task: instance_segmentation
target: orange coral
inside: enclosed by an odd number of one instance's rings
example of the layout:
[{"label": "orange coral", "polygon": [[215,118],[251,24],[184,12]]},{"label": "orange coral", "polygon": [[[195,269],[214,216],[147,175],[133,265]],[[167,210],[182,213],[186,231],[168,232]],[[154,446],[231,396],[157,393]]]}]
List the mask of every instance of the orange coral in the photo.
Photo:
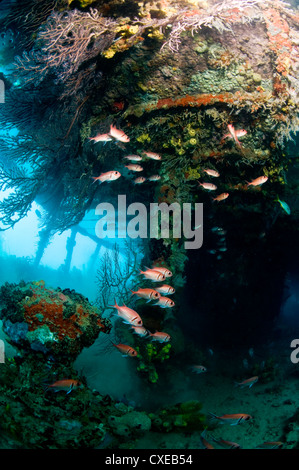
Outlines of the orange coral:
[{"label": "orange coral", "polygon": [[104,324],[96,318],[97,314],[89,304],[83,305],[74,301],[68,296],[60,292],[44,288],[44,283],[32,283],[34,287],[30,287],[33,293],[32,297],[28,297],[23,301],[24,317],[28,325],[29,331],[33,331],[42,326],[47,326],[52,333],[56,334],[57,338],[61,341],[66,337],[70,339],[74,339],[82,335],[87,327],[90,325],[90,320],[91,316],[95,317],[95,324],[105,332]]},{"label": "orange coral", "polygon": [[197,107],[210,105],[218,103],[224,103],[237,105],[239,107],[247,106],[254,101],[256,109],[260,108],[269,98],[268,92],[261,92],[251,93],[238,91],[234,93],[225,92],[218,94],[205,93],[197,95],[187,95],[177,98],[162,98],[157,101],[130,107],[125,113],[125,117],[131,114],[140,116],[145,112],[147,113],[159,109],[164,109],[166,110],[175,107]]},{"label": "orange coral", "polygon": [[66,335],[73,339],[77,337],[80,333],[80,330],[74,326],[74,322],[72,318],[67,319],[63,319],[63,306],[55,303],[52,304],[40,298],[36,304],[24,305],[24,317],[29,327],[29,331],[33,331],[43,325],[48,326],[51,331],[56,334],[61,341]]},{"label": "orange coral", "polygon": [[227,11],[225,15],[225,16],[228,21],[235,22],[239,22],[243,15],[239,8],[232,8],[232,9]]},{"label": "orange coral", "polygon": [[183,106],[199,106],[212,104],[216,102],[228,102],[233,103],[233,96],[229,93],[222,94],[204,94],[192,96],[193,95],[186,95],[183,97],[174,99],[170,98],[159,99],[156,105],[156,109],[176,107]]},{"label": "orange coral", "polygon": [[279,77],[275,77],[273,83],[273,94],[277,96],[285,93],[286,91],[286,84],[282,83]]},{"label": "orange coral", "polygon": [[276,62],[276,70],[284,76],[288,74],[291,61],[290,56],[292,49],[292,43],[289,37],[289,26],[286,20],[282,18],[278,10],[274,8],[265,8],[263,12],[267,28],[267,33],[269,38],[270,44],[270,49],[275,53],[277,57]]}]

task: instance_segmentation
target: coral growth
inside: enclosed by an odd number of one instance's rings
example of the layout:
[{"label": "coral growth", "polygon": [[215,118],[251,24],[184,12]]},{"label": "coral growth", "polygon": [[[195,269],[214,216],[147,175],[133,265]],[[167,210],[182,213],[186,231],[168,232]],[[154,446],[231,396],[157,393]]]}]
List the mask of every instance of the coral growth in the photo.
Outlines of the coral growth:
[{"label": "coral growth", "polygon": [[[140,419],[132,414],[132,409],[124,404],[116,402],[107,395],[103,396],[86,386],[84,378],[78,376],[77,372],[69,365],[64,364],[62,356],[59,362],[43,362],[38,354],[7,360],[0,370],[0,393],[1,407],[0,411],[1,427],[1,433],[9,437],[14,443],[14,447],[19,446],[28,449],[105,448],[109,445],[116,449],[124,440],[128,445],[136,435],[125,434],[121,436],[114,423],[109,418],[113,416],[117,420],[122,419],[138,432],[138,424],[142,423],[140,429],[145,431],[150,428],[151,420],[144,413],[138,413]],[[48,385],[66,377],[80,381],[81,385],[67,393],[63,390],[54,393]]]},{"label": "coral growth", "polygon": [[157,364],[166,360],[170,357],[171,344],[159,345],[151,343],[146,343],[146,344],[135,347],[138,352],[139,363],[137,367],[137,370],[142,373],[147,375],[148,381],[151,383],[155,383],[158,381],[159,377],[156,367]]},{"label": "coral growth", "polygon": [[273,51],[277,58],[276,61],[276,66],[277,72],[285,76],[289,75],[289,71],[291,64],[291,55],[293,47],[292,41],[289,36],[290,34],[290,28],[285,18],[284,19],[277,8],[271,8],[268,6],[263,9],[263,12],[267,28],[267,33],[269,38],[270,44],[270,49]]},{"label": "coral growth", "polygon": [[52,12],[46,23],[40,29],[36,40],[38,45],[29,55],[25,50],[22,56],[18,57],[16,63],[16,71],[23,79],[27,83],[34,80],[36,85],[43,81],[49,73],[55,73],[57,82],[65,82],[76,73],[79,67],[85,62],[92,59],[109,47],[114,39],[114,28],[117,24],[114,20],[102,17],[96,9],[91,9],[90,12],[83,13],[75,9],[69,12]]},{"label": "coral growth", "polygon": [[165,408],[154,414],[150,414],[152,421],[152,426],[153,430],[165,432],[177,431],[192,432],[199,431],[204,429],[206,420],[205,415],[201,411],[202,406],[201,403],[195,400],[184,402]]},{"label": "coral growth", "polygon": [[9,337],[12,344],[29,352],[35,351],[56,357],[63,357],[73,361],[83,348],[91,345],[97,337],[100,331],[109,332],[109,322],[101,319],[99,311],[90,305],[87,299],[74,291],[57,289],[46,288],[43,281],[27,283],[22,282],[18,285],[6,283],[0,288],[0,297],[3,305],[1,313],[4,331]]},{"label": "coral growth", "polygon": [[121,416],[110,416],[108,421],[115,434],[119,436],[134,437],[139,436],[145,433],[150,430],[151,426],[151,420],[145,412],[135,411],[131,411]]}]

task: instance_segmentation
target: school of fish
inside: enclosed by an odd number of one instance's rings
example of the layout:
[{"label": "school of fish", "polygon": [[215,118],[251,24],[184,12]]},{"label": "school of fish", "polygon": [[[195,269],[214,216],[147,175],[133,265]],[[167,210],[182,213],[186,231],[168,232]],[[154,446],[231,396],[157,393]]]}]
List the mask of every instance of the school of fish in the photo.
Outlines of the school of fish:
[{"label": "school of fish", "polygon": [[[163,308],[171,308],[175,306],[174,301],[168,297],[176,291],[173,287],[165,283],[166,279],[171,277],[172,273],[167,267],[154,266],[139,272],[145,279],[154,283],[164,283],[154,288],[148,287],[131,290],[131,295],[148,302],[157,301],[153,305]],[[114,305],[109,306],[117,310],[116,315],[125,323],[129,325],[133,333],[140,337],[163,343],[168,342],[172,339],[168,333],[160,331],[151,332],[144,326],[141,318],[137,312],[125,305],[121,306],[115,301]],[[144,158],[161,161],[161,155],[148,150],[140,153],[143,155],[128,154],[122,158],[128,162],[124,166],[130,173],[143,172],[143,168],[140,164]],[[202,449],[214,449],[214,443],[223,448],[238,449],[242,448],[239,444],[225,439],[207,436],[207,429],[200,436],[199,444]],[[252,420],[252,416],[246,413],[240,413],[217,415],[210,412],[210,419],[216,422],[233,426]],[[105,143],[111,141],[126,143],[131,139],[121,130],[111,125],[109,133],[99,134],[89,139],[96,143],[101,142]],[[227,124],[228,132],[221,138],[220,145],[224,143],[226,139],[232,139],[237,147],[242,151],[242,146],[239,139],[248,133],[243,129],[235,129],[232,124]],[[65,390],[69,393],[78,386],[75,381],[67,380],[56,382],[48,387],[54,390]],[[94,182],[99,181],[100,183],[113,181],[122,176],[120,172],[112,170],[93,178]],[[123,356],[134,357],[138,355],[137,351],[129,345],[123,344],[116,344],[112,342],[113,346],[121,352]],[[251,389],[258,381],[258,377],[254,376],[239,382],[234,382],[237,387]],[[268,181],[268,176],[261,175],[246,183],[248,187],[259,187]],[[156,174],[148,177],[141,176],[134,179],[133,184],[138,185],[148,181],[158,181],[161,177]],[[214,191],[218,189],[217,185],[208,181],[198,182],[199,186],[208,191]],[[255,448],[281,448],[282,442],[264,442]],[[203,168],[204,173],[211,178],[220,178],[220,173],[214,168]],[[191,371],[197,374],[207,373],[207,368],[200,364],[190,366]],[[220,202],[226,200],[229,196],[229,192],[224,192],[215,196],[211,201]],[[287,214],[290,214],[289,206],[278,198],[276,200]],[[223,237],[225,233],[222,228],[217,228],[217,234]],[[227,248],[219,248],[221,252]]]},{"label": "school of fish", "polygon": [[[162,158],[160,154],[150,151],[143,151],[142,156],[134,154],[130,154],[123,157],[128,163],[124,167],[130,172],[143,172],[144,168],[136,162],[141,162],[143,158],[152,160],[161,161]],[[98,134],[95,136],[88,139],[96,143],[100,142],[104,143],[113,141],[119,143],[126,143],[130,142],[130,138],[121,130],[110,124],[110,132],[102,134]],[[93,175],[92,179],[100,183],[114,181],[123,175],[119,171],[111,170],[94,177]],[[148,177],[142,176],[136,178],[132,181],[135,185],[139,185],[145,183],[146,181],[153,182],[159,181],[162,178],[157,174],[153,174]]]}]

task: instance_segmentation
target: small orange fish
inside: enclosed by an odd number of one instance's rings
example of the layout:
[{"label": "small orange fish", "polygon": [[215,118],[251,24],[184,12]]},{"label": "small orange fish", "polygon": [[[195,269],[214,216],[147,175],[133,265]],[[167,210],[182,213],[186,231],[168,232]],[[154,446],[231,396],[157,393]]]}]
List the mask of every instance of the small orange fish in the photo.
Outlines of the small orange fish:
[{"label": "small orange fish", "polygon": [[160,293],[153,289],[148,288],[144,288],[144,289],[139,288],[137,291],[132,291],[131,289],[132,295],[137,295],[138,297],[146,299],[150,301],[151,300],[156,300],[160,298],[161,297]]},{"label": "small orange fish", "polygon": [[136,350],[130,346],[129,345],[121,344],[122,343],[116,344],[112,343],[114,347],[116,347],[122,354],[124,356],[136,357],[138,354]]},{"label": "small orange fish", "polygon": [[221,438],[216,438],[213,436],[211,436],[213,441],[215,442],[222,447],[232,449],[241,449],[241,446],[237,443],[230,441],[225,440]]},{"label": "small orange fish", "polygon": [[157,341],[161,343],[169,342],[171,338],[169,334],[168,333],[156,331],[155,333],[150,333],[150,336],[152,340]]},{"label": "small orange fish", "polygon": [[201,433],[200,438],[200,443],[202,448],[205,449],[215,449],[215,448],[206,438],[206,429]]},{"label": "small orange fish", "polygon": [[203,171],[209,175],[209,176],[218,177],[220,176],[219,172],[215,170],[211,169],[204,169]]},{"label": "small orange fish", "polygon": [[229,197],[229,193],[222,193],[219,195],[214,198],[213,199],[212,197],[213,201],[217,201],[219,202],[224,200]]},{"label": "small orange fish", "polygon": [[152,269],[147,269],[147,271],[141,271],[140,269],[140,274],[143,274],[145,278],[152,280],[153,282],[157,282],[164,281],[165,279],[165,275],[162,273],[156,270]]},{"label": "small orange fish", "polygon": [[71,391],[80,387],[81,389],[82,385],[83,384],[78,381],[79,380],[70,379],[64,379],[56,381],[55,382],[46,386],[46,391],[51,390],[55,392],[64,391],[66,391],[66,395],[67,394],[71,393]]},{"label": "small orange fish", "polygon": [[163,296],[159,298],[158,302],[154,304],[162,308],[171,308],[175,306],[175,302],[167,297],[163,297]]},{"label": "small orange fish", "polygon": [[199,182],[197,183],[205,189],[210,191],[217,190],[217,186],[211,183],[205,182],[201,183]]},{"label": "small orange fish", "polygon": [[283,445],[283,443],[279,441],[272,441],[274,442],[268,441],[266,441],[261,444],[255,447],[257,449],[277,449],[282,447]]},{"label": "small orange fish", "polygon": [[138,155],[128,155],[124,157],[123,158],[130,161],[141,161],[142,159],[142,157]]},{"label": "small orange fish", "polygon": [[100,142],[106,142],[111,141],[113,140],[111,136],[110,135],[106,133],[107,134],[98,134],[94,137],[88,139],[94,141],[95,143]]},{"label": "small orange fish", "polygon": [[163,275],[164,273],[165,278],[168,278],[172,276],[172,272],[167,268],[161,267],[153,266],[153,268],[151,268],[162,273]]},{"label": "small orange fish", "polygon": [[134,180],[134,184],[141,184],[145,182],[146,180],[146,178],[144,177],[139,177]]},{"label": "small orange fish", "polygon": [[115,140],[126,143],[130,141],[130,139],[122,130],[118,129],[112,125],[110,125],[110,130],[109,135],[115,139]]},{"label": "small orange fish", "polygon": [[109,171],[105,173],[101,173],[101,175],[97,177],[93,177],[91,178],[95,181],[93,182],[98,181],[101,183],[106,181],[108,182],[113,181],[117,179],[121,176],[121,173],[117,171]]},{"label": "small orange fish", "polygon": [[233,125],[229,124],[228,124],[227,128],[228,126],[229,133],[224,135],[220,143],[221,143],[227,138],[232,138],[239,147],[241,148],[241,144],[238,138],[243,136],[247,134],[247,131],[243,129],[236,130]]},{"label": "small orange fish", "polygon": [[205,366],[199,365],[195,365],[191,366],[192,371],[198,374],[199,374],[203,373],[207,371],[207,368]]},{"label": "small orange fish", "polygon": [[149,151],[143,151],[144,155],[149,158],[155,160],[161,160],[161,156],[159,154]]},{"label": "small orange fish", "polygon": [[165,294],[170,295],[174,293],[175,293],[175,289],[172,286],[164,284],[161,286],[156,288],[156,292],[157,291],[161,294]]},{"label": "small orange fish", "polygon": [[261,176],[257,178],[248,183],[247,182],[247,186],[258,186],[264,184],[268,179],[268,177],[266,176]]},{"label": "small orange fish", "polygon": [[143,171],[143,167],[137,164],[128,164],[130,165],[125,165],[125,166],[128,170],[136,172],[140,172]]},{"label": "small orange fish", "polygon": [[150,334],[149,331],[143,326],[133,326],[133,324],[131,328],[134,330],[134,333],[142,337],[150,336],[148,335]]},{"label": "small orange fish", "polygon": [[149,177],[148,180],[151,181],[157,181],[161,179],[161,176],[159,175],[153,175]]},{"label": "small orange fish", "polygon": [[211,419],[216,419],[223,424],[230,424],[231,426],[240,424],[241,423],[249,420],[253,417],[249,415],[244,413],[232,414],[227,414],[220,416],[218,416],[214,414],[209,412],[210,416],[211,414]]},{"label": "small orange fish", "polygon": [[111,307],[116,308],[118,312],[117,315],[122,318],[125,322],[131,325],[138,326],[142,326],[143,324],[142,320],[138,313],[132,309],[124,305],[122,306],[117,305],[116,299],[115,301],[115,305],[108,306]]},{"label": "small orange fish", "polygon": [[255,376],[248,379],[238,383],[239,382],[235,382],[236,387],[237,386],[240,386],[242,388],[247,387],[251,388],[258,380],[260,378],[257,376]]}]

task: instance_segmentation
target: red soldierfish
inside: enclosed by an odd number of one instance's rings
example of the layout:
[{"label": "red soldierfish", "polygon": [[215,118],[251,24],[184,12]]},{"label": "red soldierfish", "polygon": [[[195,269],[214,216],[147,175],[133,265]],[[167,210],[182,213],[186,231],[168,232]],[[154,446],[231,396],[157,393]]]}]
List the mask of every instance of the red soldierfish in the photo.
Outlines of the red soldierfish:
[{"label": "red soldierfish", "polygon": [[146,278],[153,281],[153,282],[157,282],[164,281],[165,279],[165,275],[158,271],[153,269],[147,269],[147,271],[140,271],[140,274],[143,274],[145,278]]},{"label": "red soldierfish", "polygon": [[197,183],[205,189],[210,191],[218,189],[217,188],[217,186],[211,183],[205,182],[201,183],[199,182]]},{"label": "red soldierfish", "polygon": [[143,326],[137,326],[137,327],[132,325],[131,328],[135,331],[133,332],[141,337],[145,337],[149,335],[150,334],[148,330]]},{"label": "red soldierfish", "polygon": [[123,157],[123,158],[130,161],[141,161],[142,159],[142,157],[138,155],[130,155]]},{"label": "red soldierfish", "polygon": [[203,449],[215,449],[215,448],[206,438],[206,429],[201,433],[200,438],[200,444]]},{"label": "red soldierfish", "polygon": [[277,449],[282,447],[283,445],[283,443],[279,441],[272,441],[274,442],[268,441],[270,442],[266,441],[261,444],[255,447],[255,449]]},{"label": "red soldierfish", "polygon": [[223,193],[219,195],[214,198],[213,199],[212,197],[213,201],[215,201],[219,202],[224,200],[229,197],[229,193]]},{"label": "red soldierfish", "polygon": [[91,140],[93,140],[95,143],[100,142],[107,142],[113,140],[111,136],[110,135],[106,133],[107,134],[98,134],[94,137],[88,139]]},{"label": "red soldierfish", "polygon": [[209,412],[209,415],[210,413],[212,419],[218,419],[220,423],[225,424],[230,424],[231,426],[240,424],[241,423],[249,420],[252,419],[252,416],[243,413],[235,414],[227,414],[220,416],[218,416],[214,414]]},{"label": "red soldierfish", "polygon": [[122,306],[117,305],[116,299],[115,301],[115,305],[109,307],[117,308],[118,313],[116,314],[120,317],[127,323],[134,326],[142,326],[143,324],[141,318],[137,312],[132,309],[131,309],[124,305]]},{"label": "red soldierfish", "polygon": [[228,127],[229,133],[224,135],[221,142],[226,138],[233,138],[233,139],[237,145],[241,148],[241,144],[239,140],[238,141],[238,137],[241,137],[247,134],[247,131],[243,129],[236,130],[231,124],[228,124]]},{"label": "red soldierfish", "polygon": [[109,135],[115,139],[115,140],[126,143],[130,141],[130,139],[122,130],[118,129],[112,125],[110,125],[110,130]]},{"label": "red soldierfish", "polygon": [[157,175],[153,175],[149,177],[148,180],[151,181],[157,181],[161,179],[161,176]]},{"label": "red soldierfish", "polygon": [[224,448],[235,449],[241,449],[241,448],[240,444],[230,441],[225,440],[221,438],[217,438],[213,436],[211,436],[213,441],[217,443],[219,445]]},{"label": "red soldierfish", "polygon": [[129,345],[121,344],[116,344],[112,343],[114,347],[116,347],[122,354],[124,356],[136,357],[138,354],[136,350],[130,346]]},{"label": "red soldierfish", "polygon": [[175,291],[175,290],[172,286],[164,284],[161,286],[156,288],[157,291],[161,294],[165,294],[170,295],[174,293]]},{"label": "red soldierfish", "polygon": [[235,382],[235,383],[236,386],[240,386],[242,388],[247,387],[251,388],[258,380],[259,377],[257,376],[255,376],[241,382]]},{"label": "red soldierfish", "polygon": [[93,177],[91,178],[95,181],[93,182],[98,181],[101,183],[105,182],[106,181],[108,182],[113,181],[117,179],[121,176],[121,173],[117,171],[109,171],[105,173],[101,173],[101,175],[97,177]]},{"label": "red soldierfish", "polygon": [[161,160],[161,156],[159,154],[149,151],[143,151],[144,155],[149,158],[155,160]]},{"label": "red soldierfish", "polygon": [[66,391],[66,394],[69,394],[71,391],[80,387],[81,389],[82,385],[79,381],[71,379],[63,379],[61,380],[55,381],[55,382],[49,385],[47,385],[46,390],[52,390],[55,392],[62,391]]},{"label": "red soldierfish", "polygon": [[146,178],[144,177],[139,177],[134,180],[134,184],[141,184],[145,182],[146,180]]},{"label": "red soldierfish", "polygon": [[139,288],[137,291],[133,291],[131,290],[133,296],[134,294],[141,298],[143,298],[149,300],[157,300],[161,297],[160,293],[153,289],[147,288],[141,289],[143,288]]},{"label": "red soldierfish", "polygon": [[257,178],[246,184],[249,186],[256,186],[264,184],[268,179],[268,177],[266,176],[261,176]]},{"label": "red soldierfish", "polygon": [[153,266],[153,268],[151,268],[162,273],[163,275],[164,273],[165,278],[171,277],[172,276],[172,272],[167,268],[161,267]]},{"label": "red soldierfish", "polygon": [[128,164],[130,165],[125,165],[125,166],[128,170],[136,172],[140,172],[143,171],[143,167],[137,164]]},{"label": "red soldierfish", "polygon": [[170,335],[164,332],[155,331],[157,332],[153,333],[150,333],[150,336],[152,340],[157,341],[161,343],[169,342],[171,338]]},{"label": "red soldierfish", "polygon": [[153,304],[163,308],[171,308],[175,306],[175,305],[174,301],[166,297],[160,297],[157,303]]},{"label": "red soldierfish", "polygon": [[220,176],[219,172],[215,170],[211,169],[204,169],[203,171],[209,175],[209,176],[218,177]]}]

